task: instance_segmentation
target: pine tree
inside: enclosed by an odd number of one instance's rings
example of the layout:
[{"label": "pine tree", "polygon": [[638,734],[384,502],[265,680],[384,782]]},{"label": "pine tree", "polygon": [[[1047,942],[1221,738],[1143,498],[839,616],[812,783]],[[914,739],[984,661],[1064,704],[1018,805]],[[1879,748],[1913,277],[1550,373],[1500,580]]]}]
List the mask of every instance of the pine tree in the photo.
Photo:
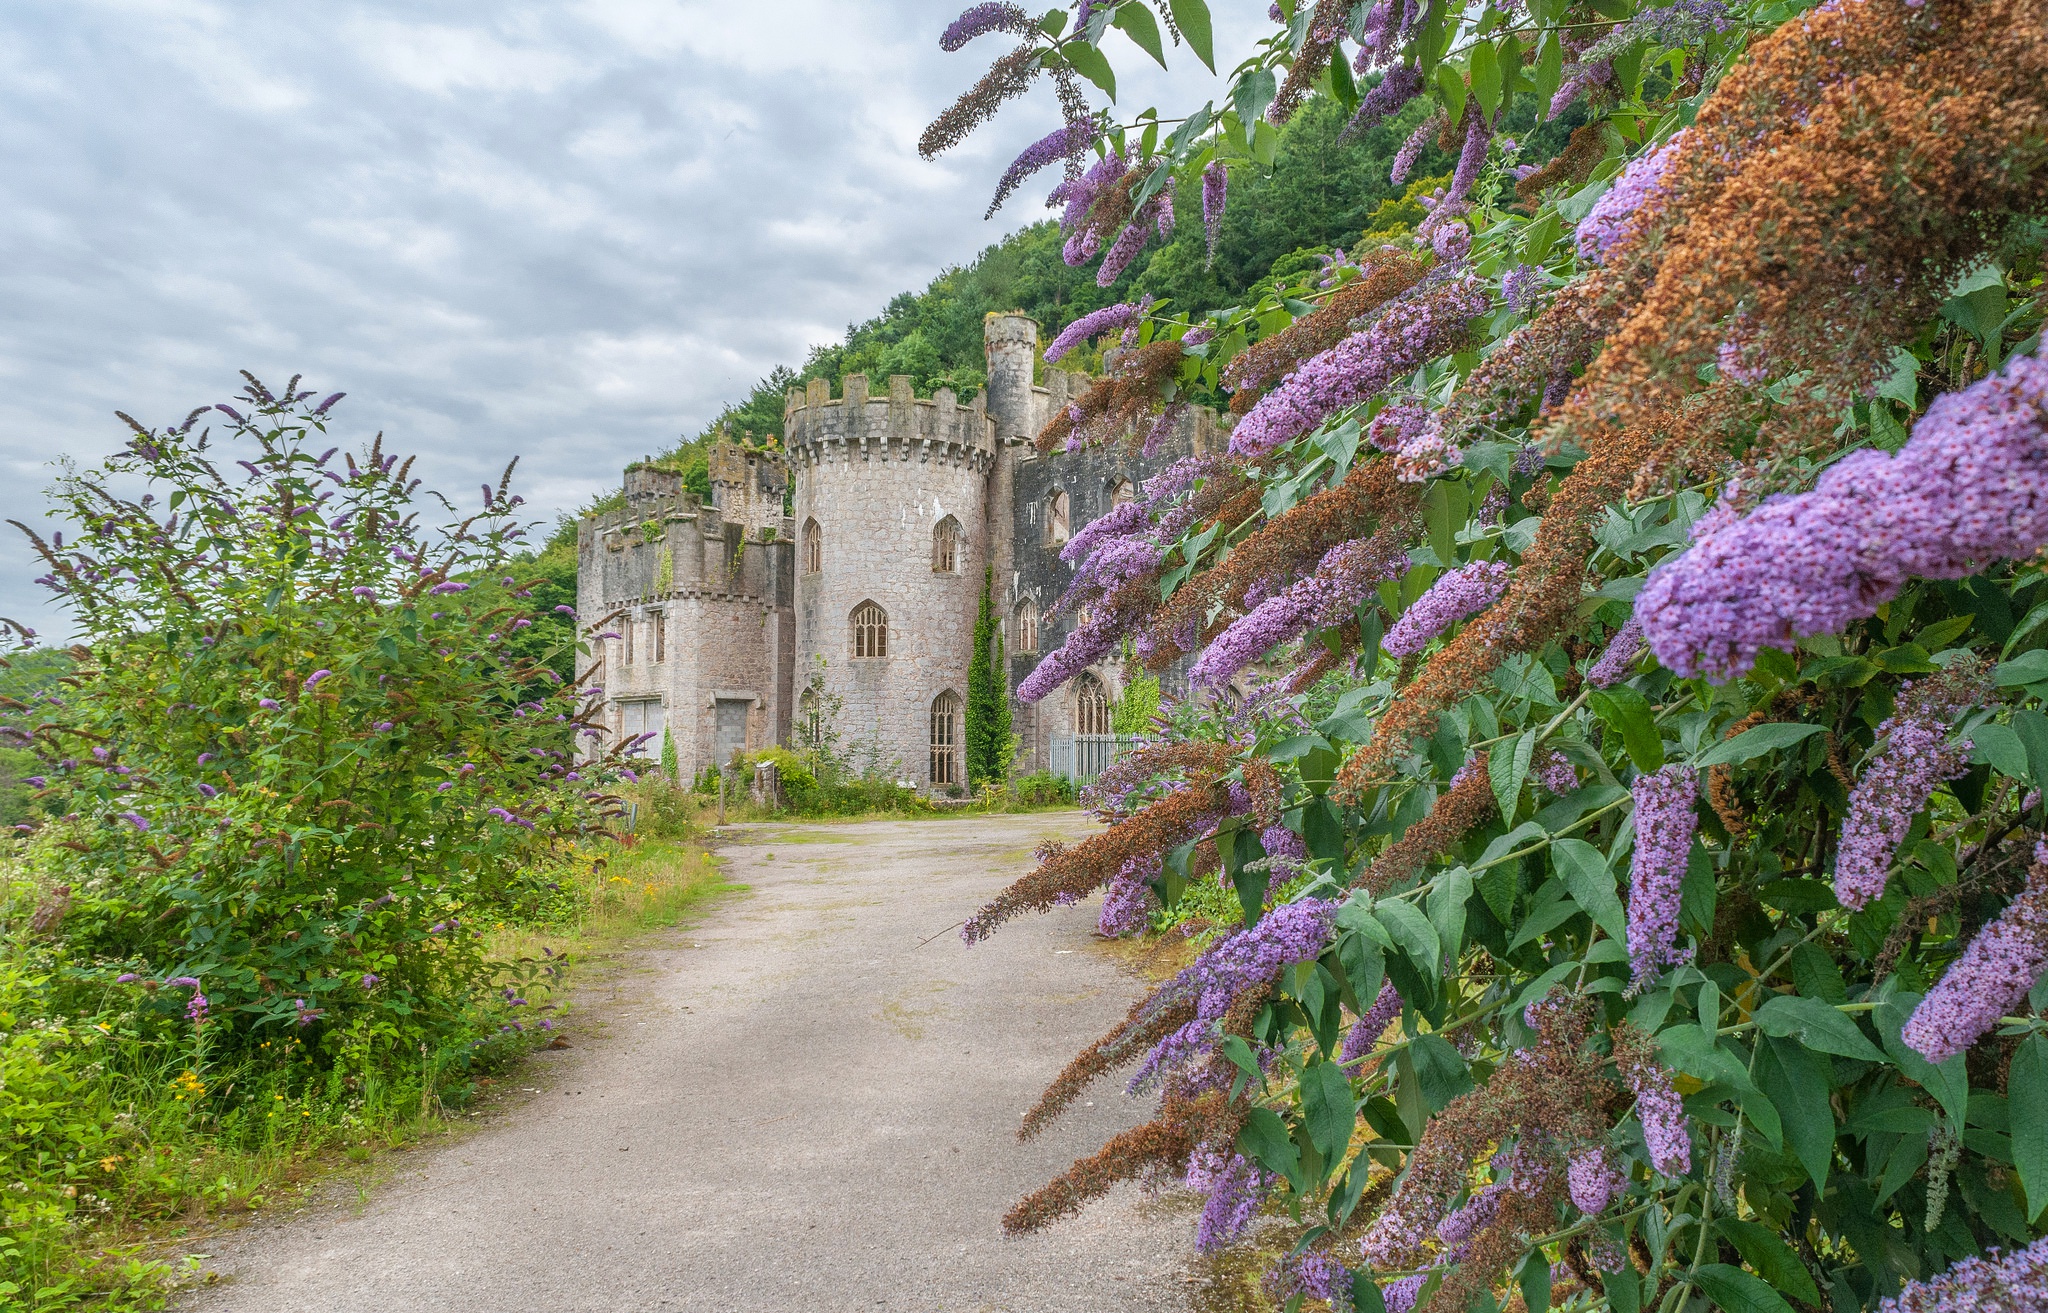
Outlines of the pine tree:
[{"label": "pine tree", "polygon": [[992,601],[993,569],[987,566],[973,638],[974,650],[969,669],[965,740],[969,788],[978,792],[985,784],[1002,782],[1008,775],[1013,752],[1011,711],[1005,672],[1006,659],[1001,629],[996,618]]}]

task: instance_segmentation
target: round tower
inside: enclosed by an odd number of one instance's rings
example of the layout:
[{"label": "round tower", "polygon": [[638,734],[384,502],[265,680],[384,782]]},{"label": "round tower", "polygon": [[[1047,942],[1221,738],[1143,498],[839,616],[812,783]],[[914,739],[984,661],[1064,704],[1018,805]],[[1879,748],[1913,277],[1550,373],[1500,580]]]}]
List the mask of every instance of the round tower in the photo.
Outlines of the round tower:
[{"label": "round tower", "polygon": [[965,787],[964,714],[973,630],[984,566],[990,559],[988,496],[998,439],[981,398],[963,408],[949,388],[919,401],[907,376],[891,377],[886,396],[871,397],[865,375],[848,375],[837,399],[822,379],[787,395],[784,434],[796,481],[794,516],[797,541],[797,741],[804,739],[808,683],[821,671],[839,754],[853,766],[943,792]]}]

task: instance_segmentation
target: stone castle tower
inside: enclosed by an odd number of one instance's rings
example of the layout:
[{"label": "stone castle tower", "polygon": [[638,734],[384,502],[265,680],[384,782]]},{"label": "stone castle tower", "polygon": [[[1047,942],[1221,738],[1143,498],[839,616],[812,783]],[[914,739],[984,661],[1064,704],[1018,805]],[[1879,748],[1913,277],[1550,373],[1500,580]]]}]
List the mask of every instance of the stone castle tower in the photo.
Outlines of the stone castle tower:
[{"label": "stone castle tower", "polygon": [[[1160,456],[1145,460],[1119,447],[1038,457],[1030,438],[1090,380],[1054,369],[1037,385],[1038,325],[1020,314],[990,315],[985,326],[988,390],[965,405],[944,387],[928,400],[914,397],[911,378],[896,376],[877,394],[862,374],[845,377],[838,398],[823,379],[786,397],[783,456],[717,443],[710,456],[712,503],[703,507],[671,476],[639,465],[626,471],[626,510],[584,520],[579,538],[579,618],[599,657],[591,683],[603,689],[614,736],[653,735],[640,750],[653,757],[666,730],[685,776],[741,750],[789,743],[800,721],[833,709],[831,728],[849,764],[942,793],[965,787],[964,704],[984,568],[994,567],[995,602],[1005,621],[1011,689],[1063,639],[1072,619],[1045,616],[1072,577],[1058,550],[1083,525],[1140,491],[1149,473],[1217,439],[1215,415],[1192,410]],[[1107,662],[1034,707],[1015,707],[1021,769],[1091,777],[1109,757],[1107,709],[1121,691],[1117,662]],[[782,517],[783,493],[793,476],[792,516]]]}]

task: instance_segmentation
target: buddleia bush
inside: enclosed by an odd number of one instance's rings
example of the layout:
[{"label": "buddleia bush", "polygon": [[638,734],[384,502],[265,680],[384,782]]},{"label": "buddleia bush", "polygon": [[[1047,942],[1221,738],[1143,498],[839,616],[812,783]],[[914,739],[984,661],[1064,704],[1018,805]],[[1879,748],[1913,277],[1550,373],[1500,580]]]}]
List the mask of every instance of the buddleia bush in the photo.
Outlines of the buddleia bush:
[{"label": "buddleia bush", "polygon": [[[1431,139],[1460,154],[1414,232],[1197,322],[1150,301],[1106,308],[1066,331],[1047,358],[1113,333],[1126,349],[1106,377],[1045,426],[1039,447],[1156,442],[1191,395],[1230,393],[1228,449],[1190,455],[1069,545],[1068,636],[1019,689],[1030,700],[1121,650],[1192,685],[1159,740],[1123,757],[1093,789],[1105,831],[1041,853],[1041,865],[967,922],[967,941],[1102,889],[1120,925],[1197,887],[1233,890],[1246,917],[1069,1064],[1022,1123],[1037,1136],[1090,1084],[1118,1072],[1159,1111],[1015,1205],[1005,1225],[1028,1231],[1074,1212],[1121,1180],[1176,1180],[1204,1194],[1198,1245],[1281,1245],[1267,1288],[1278,1302],[1368,1310],[2034,1308],[2048,1300],[2048,812],[2048,365],[2039,357],[2048,208],[2048,13],[2037,0],[1459,7],[1386,0],[1281,4],[1219,103],[1121,122],[1075,95],[1075,75],[1109,91],[1112,28],[1164,62],[1168,37],[1214,64],[1206,5],[1126,1],[1031,17],[1003,3],[970,8],[943,44],[1006,31],[1021,42],[925,139],[936,152],[1044,72],[1063,90],[1064,123],[1002,181],[1058,163],[1068,258],[1113,281],[1171,221],[1172,180],[1197,177],[1212,232],[1235,171],[1271,165],[1275,128],[1309,95],[1333,96],[1361,126],[1414,123],[1395,182]],[[1587,119],[1553,159],[1530,158],[1510,129],[1570,112]]]},{"label": "buddleia bush", "polygon": [[[553,652],[513,655],[511,637],[533,624],[522,581],[503,572],[524,531],[505,481],[484,488],[477,513],[458,515],[377,440],[349,453],[325,440],[338,394],[316,404],[293,383],[276,395],[252,378],[238,404],[201,408],[173,427],[132,426],[127,445],[94,469],[67,471],[52,493],[65,529],[46,538],[27,528],[78,639],[68,686],[24,737],[42,760],[40,805],[56,818],[32,836],[28,857],[68,886],[54,987],[103,1004],[111,988],[171,1027],[203,1029],[208,1051],[223,1062],[286,1038],[318,1065],[349,1050],[358,1064],[472,1034],[488,1010],[474,1006],[504,982],[483,941],[495,921],[547,919],[563,897],[555,877],[607,799],[570,753],[591,704],[547,667]],[[451,518],[430,529],[421,512],[439,505]]]}]

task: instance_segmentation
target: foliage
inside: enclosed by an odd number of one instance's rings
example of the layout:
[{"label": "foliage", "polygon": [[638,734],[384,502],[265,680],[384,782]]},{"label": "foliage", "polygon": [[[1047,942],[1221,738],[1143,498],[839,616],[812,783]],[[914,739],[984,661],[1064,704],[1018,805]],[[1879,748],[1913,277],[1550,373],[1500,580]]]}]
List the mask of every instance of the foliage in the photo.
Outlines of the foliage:
[{"label": "foliage", "polygon": [[992,603],[993,567],[985,567],[978,614],[973,633],[974,653],[970,659],[964,733],[967,776],[970,789],[979,792],[989,784],[1007,780],[1017,752],[1011,724],[1011,711],[1003,633]]},{"label": "foliage", "polygon": [[1161,685],[1157,675],[1139,674],[1126,681],[1122,694],[1111,713],[1112,732],[1120,736],[1138,736],[1152,733],[1161,702]]},{"label": "foliage", "polygon": [[1072,805],[1077,799],[1077,790],[1071,778],[1044,769],[1017,777],[1013,786],[1013,792],[1020,802],[1035,806]]},{"label": "foliage", "polygon": [[[1123,440],[1138,395],[1156,412],[1183,398],[1230,393],[1232,451],[1179,466],[1130,533],[1100,536],[1072,601],[1093,617],[1042,663],[1028,696],[1131,640],[1154,670],[1189,656],[1211,687],[1244,675],[1252,691],[1168,704],[1166,741],[1121,758],[1091,795],[1108,829],[1045,860],[966,925],[971,943],[1012,915],[1147,881],[1175,920],[1230,888],[1246,919],[1074,1061],[1023,1124],[1032,1135],[1101,1073],[1143,1059],[1133,1089],[1158,1088],[1160,1112],[1017,1204],[1005,1226],[1026,1231],[1073,1212],[1116,1180],[1174,1172],[1208,1194],[1197,1242],[1233,1244],[1261,1206],[1288,1214],[1293,1245],[1267,1281],[1287,1307],[1659,1309],[1869,1308],[1981,1251],[2036,1240],[2048,1215],[2048,1018],[2048,814],[2048,571],[2048,365],[2038,360],[2048,208],[2048,25],[2037,1],[1436,6],[1284,4],[1219,103],[1118,121],[1078,101],[1076,76],[1110,91],[1112,32],[1165,62],[1162,26],[1214,67],[1203,0],[1120,1],[1036,21],[1014,66],[1061,88],[1065,138],[1096,143],[1065,184],[1067,256],[1121,287],[1168,194],[1182,226],[1278,158],[1284,122],[1396,119],[1458,154],[1443,192],[1364,212],[1399,248],[1288,275],[1227,308],[1132,303],[1129,363],[1040,439]],[[1002,99],[984,82],[926,136],[934,151]],[[1271,889],[1284,852],[1308,874]]]}]

